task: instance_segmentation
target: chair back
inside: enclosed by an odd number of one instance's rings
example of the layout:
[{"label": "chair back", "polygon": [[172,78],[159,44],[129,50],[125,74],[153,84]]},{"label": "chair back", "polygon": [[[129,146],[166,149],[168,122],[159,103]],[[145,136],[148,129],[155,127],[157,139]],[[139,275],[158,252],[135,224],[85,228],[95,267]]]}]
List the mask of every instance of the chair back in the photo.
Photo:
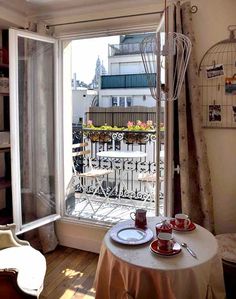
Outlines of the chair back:
[{"label": "chair back", "polygon": [[[82,158],[80,159],[79,160],[82,161],[83,161],[84,156],[88,155],[92,152],[91,151],[86,149],[86,148],[88,145],[88,143],[86,142],[82,143],[77,143],[72,145],[72,158],[73,162],[72,164],[73,172],[76,173],[77,171],[76,166],[78,166],[78,157]],[[91,168],[91,162],[89,158],[89,165]]]}]

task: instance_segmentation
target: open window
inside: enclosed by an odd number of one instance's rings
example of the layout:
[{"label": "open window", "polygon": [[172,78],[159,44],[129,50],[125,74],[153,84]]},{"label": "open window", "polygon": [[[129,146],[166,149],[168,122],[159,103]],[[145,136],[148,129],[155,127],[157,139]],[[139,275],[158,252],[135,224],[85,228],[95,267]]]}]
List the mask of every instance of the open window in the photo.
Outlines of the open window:
[{"label": "open window", "polygon": [[13,214],[13,219],[17,226],[17,231],[21,233],[40,226],[59,218],[59,203],[62,196],[62,189],[63,173],[60,161],[62,152],[60,143],[62,128],[61,121],[59,121],[61,108],[59,104],[57,88],[58,84],[58,44],[57,40],[29,32],[11,29],[9,29],[10,69],[10,118],[11,140],[12,180]]},{"label": "open window", "polygon": [[[72,87],[72,68],[71,59],[72,55],[71,40],[66,39],[60,43],[61,55],[58,50],[58,40],[25,31],[11,29],[9,42],[10,56],[10,79],[11,91],[10,95],[11,111],[11,141],[13,208],[14,221],[17,225],[18,234],[56,220],[60,217],[60,212],[67,217],[66,210],[66,204],[65,189],[69,182],[72,174],[71,161],[71,146],[74,136],[72,105],[73,101]],[[127,179],[127,183],[131,191],[135,190],[135,199],[146,203],[154,198],[148,189],[150,184],[155,187],[155,182],[144,184],[138,180],[138,172],[144,172],[155,173],[155,152],[154,137],[155,133],[151,131],[143,134],[144,139],[136,139],[130,143],[125,134],[122,142],[111,141],[111,142],[91,143],[93,153],[98,151],[115,147],[119,150],[118,145],[124,150],[131,151],[139,150],[147,152],[147,159],[135,164],[135,168]],[[148,90],[146,76],[142,70],[138,73],[131,74],[127,72],[119,76],[128,86],[130,94],[120,95],[120,84],[115,94],[110,94],[111,88],[116,89],[112,75],[103,75],[98,97],[91,96],[92,102],[96,111],[97,102],[106,103],[113,107],[111,99],[116,97],[119,108],[133,109],[133,105],[137,105],[138,101],[143,105],[142,111],[153,107],[153,123],[155,123],[155,102],[148,93],[143,92],[143,88]],[[119,126],[125,126],[130,119],[131,114],[127,111],[127,121],[122,115],[121,120],[126,122]],[[134,121],[140,120],[140,113],[137,109]],[[86,102],[89,96],[83,93],[81,101]],[[150,120],[150,111],[146,112],[148,118],[142,120],[146,122]],[[162,152],[162,164],[164,168],[164,146]],[[164,192],[164,184],[162,179],[160,191]],[[93,109],[90,109],[88,117],[93,116]],[[76,122],[80,119],[87,119],[84,113]],[[83,131],[84,137],[88,138],[89,134]],[[114,188],[107,181],[107,188]],[[117,59],[115,51],[111,57]],[[151,141],[150,145],[146,143],[147,139]],[[139,68],[143,67],[140,59]],[[148,192],[151,196],[146,199]],[[98,115],[95,110],[94,117]],[[57,92],[60,85],[61,91]],[[117,122],[111,125],[117,126]],[[161,136],[165,136],[163,131]],[[99,126],[104,124],[105,120]]]},{"label": "open window", "polygon": [[[67,53],[63,60],[63,66],[67,67],[68,61],[72,63],[72,69],[70,74],[63,69],[63,77],[71,75],[72,81],[72,87],[68,87],[72,92],[72,112],[68,109],[69,99],[65,107],[67,115],[67,131],[70,135],[64,134],[64,154],[70,153],[65,164],[65,180],[69,184],[72,174],[72,170],[70,166],[71,156],[71,143],[88,143],[94,168],[115,170],[114,175],[109,176],[104,182],[104,188],[109,196],[109,200],[104,205],[104,196],[101,190],[97,194],[97,198],[88,205],[84,196],[84,190],[92,196],[93,192],[93,185],[84,183],[82,187],[75,183],[74,188],[68,188],[67,192],[64,216],[76,220],[93,222],[114,223],[129,218],[129,212],[136,208],[148,208],[148,216],[165,213],[164,200],[164,178],[165,174],[164,161],[165,142],[164,137],[165,105],[161,104],[161,119],[162,123],[160,139],[156,141],[156,102],[151,95],[148,78],[145,72],[140,49],[141,42],[148,36],[154,36],[154,32],[138,32],[111,36],[90,37],[71,40],[66,40],[65,52]],[[120,158],[114,159],[98,156],[101,151],[134,152],[141,152],[146,154],[145,158],[133,159],[124,159]],[[156,143],[161,143],[159,191],[158,205],[155,195],[156,185]],[[78,171],[87,171],[89,165],[86,160],[78,159]],[[103,44],[102,52],[99,51],[99,44]],[[122,171],[122,184],[119,178]],[[74,134],[71,139],[71,130]]]}]

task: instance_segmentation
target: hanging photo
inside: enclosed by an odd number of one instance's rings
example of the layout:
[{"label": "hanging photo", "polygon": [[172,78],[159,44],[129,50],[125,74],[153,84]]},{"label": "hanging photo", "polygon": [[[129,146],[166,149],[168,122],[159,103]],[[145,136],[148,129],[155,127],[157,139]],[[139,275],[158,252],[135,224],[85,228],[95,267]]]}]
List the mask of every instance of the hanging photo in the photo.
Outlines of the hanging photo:
[{"label": "hanging photo", "polygon": [[232,106],[232,116],[233,122],[235,122],[236,124],[236,106]]},{"label": "hanging photo", "polygon": [[206,67],[206,73],[207,79],[212,79],[217,78],[223,76],[224,76],[224,68],[223,64],[216,64],[218,65],[209,66],[211,67]]},{"label": "hanging photo", "polygon": [[209,105],[209,122],[221,122],[221,105]]},{"label": "hanging photo", "polygon": [[232,76],[234,77],[226,77],[225,80],[225,93],[228,95],[235,95],[236,93],[236,75]]}]

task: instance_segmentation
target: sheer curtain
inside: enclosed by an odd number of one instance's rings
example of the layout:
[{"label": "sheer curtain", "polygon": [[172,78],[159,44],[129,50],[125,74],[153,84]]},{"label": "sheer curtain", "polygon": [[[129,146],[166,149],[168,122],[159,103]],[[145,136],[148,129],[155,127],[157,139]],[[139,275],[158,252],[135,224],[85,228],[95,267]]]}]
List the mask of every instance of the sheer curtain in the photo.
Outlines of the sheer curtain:
[{"label": "sheer curtain", "polygon": [[195,56],[195,49],[196,45],[193,28],[190,2],[186,2],[181,5],[179,1],[175,6],[174,15],[172,19],[175,31],[182,33],[189,37],[193,45],[185,80],[180,97],[175,104],[175,116],[177,120],[174,130],[178,137],[178,148],[174,148],[178,156],[176,159],[180,166],[179,188],[181,192],[174,194],[175,202],[174,200],[175,212],[181,211],[189,215],[192,220],[213,232],[214,230],[213,203],[213,199],[211,185],[210,173],[208,161],[206,144],[202,127],[201,105],[200,98],[200,91],[198,85],[198,67]]},{"label": "sheer curtain", "polygon": [[[19,118],[21,181],[22,219],[22,224],[27,224],[42,218],[56,213],[55,198],[55,167],[54,118],[54,64],[53,45],[28,38],[18,37],[18,46],[19,56],[18,60],[19,72],[19,79],[18,83],[19,89]],[[35,247],[45,252],[53,250],[57,244],[57,239],[54,230],[54,223],[50,223],[37,229],[35,229],[25,234],[25,238]]]}]

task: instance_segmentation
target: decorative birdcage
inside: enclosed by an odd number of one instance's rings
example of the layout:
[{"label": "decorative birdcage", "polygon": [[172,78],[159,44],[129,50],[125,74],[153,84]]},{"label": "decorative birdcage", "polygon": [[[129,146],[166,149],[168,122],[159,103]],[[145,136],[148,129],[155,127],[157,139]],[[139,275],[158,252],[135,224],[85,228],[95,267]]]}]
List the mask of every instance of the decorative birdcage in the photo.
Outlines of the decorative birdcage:
[{"label": "decorative birdcage", "polygon": [[199,66],[199,74],[202,105],[203,127],[220,128],[236,128],[236,39],[235,37],[236,25],[228,25],[229,34],[229,38],[221,41],[215,44],[209,49],[207,50],[202,59]]}]

